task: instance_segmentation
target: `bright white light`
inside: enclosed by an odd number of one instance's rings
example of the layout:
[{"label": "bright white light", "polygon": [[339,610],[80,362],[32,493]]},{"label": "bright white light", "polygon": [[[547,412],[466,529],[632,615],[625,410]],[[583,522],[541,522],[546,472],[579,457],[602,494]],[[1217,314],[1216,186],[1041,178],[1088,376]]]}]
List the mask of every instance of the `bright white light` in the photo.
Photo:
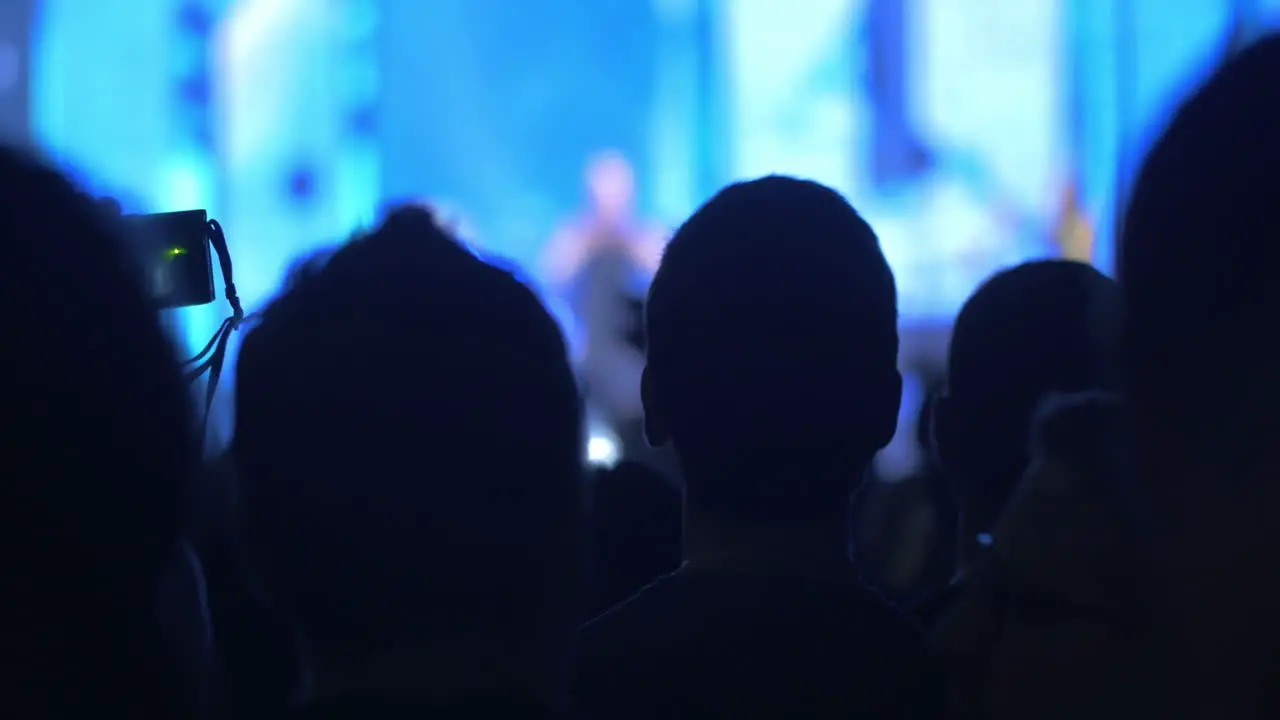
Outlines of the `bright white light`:
[{"label": "bright white light", "polygon": [[617,444],[613,439],[600,435],[594,435],[587,441],[587,460],[590,465],[598,467],[612,467],[618,462],[620,452]]}]

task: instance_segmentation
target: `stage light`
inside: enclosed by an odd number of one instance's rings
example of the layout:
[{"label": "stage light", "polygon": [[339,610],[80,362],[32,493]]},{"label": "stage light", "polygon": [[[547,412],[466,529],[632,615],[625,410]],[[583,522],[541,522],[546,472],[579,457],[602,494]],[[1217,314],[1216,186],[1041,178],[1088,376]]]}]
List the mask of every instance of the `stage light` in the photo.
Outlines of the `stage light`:
[{"label": "stage light", "polygon": [[587,442],[587,463],[595,467],[611,467],[617,464],[620,458],[620,453],[618,445],[614,439],[601,435],[593,435]]}]

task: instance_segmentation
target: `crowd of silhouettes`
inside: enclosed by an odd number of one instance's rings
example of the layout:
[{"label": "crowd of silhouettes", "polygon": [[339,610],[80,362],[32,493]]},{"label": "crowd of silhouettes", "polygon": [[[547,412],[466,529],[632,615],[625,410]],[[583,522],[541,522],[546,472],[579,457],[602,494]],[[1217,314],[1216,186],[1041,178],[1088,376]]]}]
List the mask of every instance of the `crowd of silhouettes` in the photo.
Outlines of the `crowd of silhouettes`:
[{"label": "crowd of silhouettes", "polygon": [[1270,368],[1280,307],[1265,249],[1280,237],[1280,39],[1266,38],[1224,65],[1177,113],[1144,162],[1121,223],[1117,280],[1068,259],[1031,262],[995,274],[962,306],[950,340],[945,383],[928,401],[920,428],[932,455],[918,482],[947,491],[954,553],[922,599],[882,592],[861,568],[854,524],[873,458],[894,437],[902,394],[896,283],[872,226],[833,189],[778,175],[724,187],[670,239],[644,304],[643,435],[678,461],[678,482],[638,463],[588,471],[580,387],[559,325],[520,277],[471,253],[421,208],[392,209],[371,231],[299,264],[247,333],[238,355],[234,442],[219,458],[203,458],[194,397],[110,210],[22,151],[0,150],[0,308],[7,331],[0,394],[3,457],[0,715],[46,718],[758,718],[1265,718],[1280,714],[1280,534],[1279,375]]}]

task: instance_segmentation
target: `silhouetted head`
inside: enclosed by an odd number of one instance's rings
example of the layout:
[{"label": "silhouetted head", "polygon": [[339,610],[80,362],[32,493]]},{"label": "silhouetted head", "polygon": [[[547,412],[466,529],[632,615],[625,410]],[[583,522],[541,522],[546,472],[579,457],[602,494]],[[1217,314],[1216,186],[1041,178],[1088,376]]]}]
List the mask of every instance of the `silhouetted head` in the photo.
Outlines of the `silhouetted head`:
[{"label": "silhouetted head", "polygon": [[[375,231],[341,248],[321,267],[305,274],[265,312],[260,325],[244,340],[239,366],[235,452],[254,546],[258,551],[269,592],[301,626],[321,668],[374,671],[379,663],[418,666],[423,694],[454,683],[453,691],[530,691],[557,671],[577,617],[575,598],[581,558],[582,424],[576,387],[559,329],[531,291],[506,272],[482,262],[444,233],[425,210],[395,212]],[[343,678],[347,683],[396,683],[390,670],[381,677]]]},{"label": "silhouetted head", "polygon": [[1118,385],[1122,304],[1118,286],[1092,266],[1069,260],[1040,260],[1020,265],[993,275],[965,302],[954,324],[948,359],[948,388],[933,405],[934,441],[938,460],[951,478],[959,502],[980,526],[966,529],[975,532],[987,532],[1028,464],[1028,441],[1032,417],[1042,400],[1051,395],[1113,389]]},{"label": "silhouetted head", "polygon": [[705,513],[736,521],[796,523],[842,511],[870,459],[895,433],[902,382],[896,366],[898,345],[895,284],[872,229],[838,193],[815,183],[779,176],[727,186],[692,216],[672,238],[651,287],[646,308],[647,364],[642,381],[647,435],[652,443],[671,441],[686,473],[686,502]]},{"label": "silhouetted head", "polygon": [[171,704],[179,678],[167,674],[180,659],[163,651],[155,618],[166,574],[179,562],[185,502],[200,465],[192,413],[173,347],[161,328],[136,267],[114,227],[91,199],[78,193],[63,177],[13,150],[0,149],[0,191],[5,209],[0,215],[0,311],[6,328],[0,394],[5,431],[0,438],[3,543],[4,611],[2,618],[6,667],[0,702],[21,705],[20,713],[62,717],[119,710],[138,717],[191,711]]},{"label": "silhouetted head", "polygon": [[1280,631],[1275,559],[1280,543],[1274,520],[1280,508],[1280,458],[1274,446],[1280,430],[1280,374],[1274,369],[1274,350],[1280,338],[1280,296],[1274,251],[1280,231],[1277,173],[1280,163],[1280,38],[1272,35],[1227,62],[1182,106],[1148,155],[1137,180],[1125,218],[1119,256],[1119,277],[1128,307],[1125,341],[1140,487],[1157,522],[1151,523],[1162,576],[1151,615],[1169,621],[1160,649],[1174,672],[1164,683],[1179,690],[1174,700],[1186,714],[1277,714],[1280,701],[1271,673]]},{"label": "silhouetted head", "polygon": [[[1273,37],[1259,42],[1220,69],[1178,112],[1150,152],[1140,172],[1125,218],[1119,258],[1119,275],[1129,309],[1126,337],[1131,392],[1139,413],[1194,442],[1181,444],[1184,451],[1203,448],[1206,455],[1216,455],[1223,449],[1218,441],[1235,442],[1241,429],[1224,419],[1243,420],[1245,415],[1270,418],[1266,427],[1276,427],[1280,384],[1269,359],[1280,333],[1280,294],[1272,252],[1280,235],[1280,211],[1276,181],[1280,158],[1280,38]],[[1232,439],[1218,438],[1215,428]]]},{"label": "silhouetted head", "polygon": [[595,213],[605,220],[620,220],[629,215],[633,207],[635,190],[634,172],[631,165],[619,151],[609,150],[596,156],[589,162],[586,173],[586,182],[590,200]]}]

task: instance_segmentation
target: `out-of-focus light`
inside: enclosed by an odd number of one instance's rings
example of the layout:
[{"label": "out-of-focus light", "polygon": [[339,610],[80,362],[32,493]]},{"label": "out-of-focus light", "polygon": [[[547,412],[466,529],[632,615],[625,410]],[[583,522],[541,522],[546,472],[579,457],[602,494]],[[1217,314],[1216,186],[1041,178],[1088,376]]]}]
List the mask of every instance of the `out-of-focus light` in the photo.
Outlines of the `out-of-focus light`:
[{"label": "out-of-focus light", "polygon": [[210,174],[198,159],[187,157],[177,157],[164,170],[164,181],[160,183],[161,190],[155,200],[155,204],[160,211],[177,211],[205,207],[212,193]]},{"label": "out-of-focus light", "polygon": [[601,435],[592,435],[588,441],[587,446],[587,462],[591,465],[597,467],[611,467],[617,464],[620,455],[617,443],[611,438]]},{"label": "out-of-focus light", "polygon": [[6,93],[14,89],[18,86],[21,75],[23,62],[21,52],[15,44],[8,41],[0,42],[0,93]]},{"label": "out-of-focus light", "polygon": [[993,545],[994,539],[992,534],[983,532],[985,533],[979,533],[976,538],[979,545],[986,547],[990,547]]}]

